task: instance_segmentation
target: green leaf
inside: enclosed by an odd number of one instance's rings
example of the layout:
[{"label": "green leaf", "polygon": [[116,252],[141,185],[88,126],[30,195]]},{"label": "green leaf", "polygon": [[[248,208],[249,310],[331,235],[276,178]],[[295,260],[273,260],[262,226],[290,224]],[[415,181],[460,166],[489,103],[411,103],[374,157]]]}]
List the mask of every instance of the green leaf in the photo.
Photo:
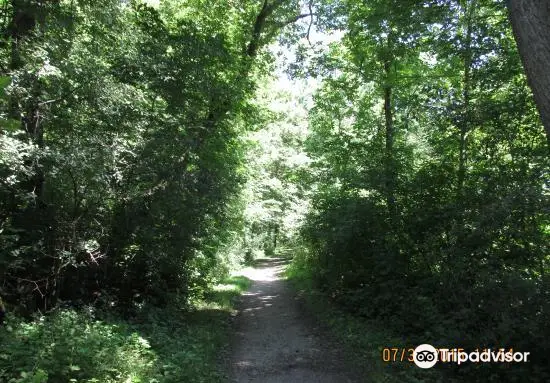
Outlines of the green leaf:
[{"label": "green leaf", "polygon": [[11,77],[7,76],[0,76],[0,91],[3,91],[11,82]]},{"label": "green leaf", "polygon": [[8,132],[12,132],[12,133],[17,131],[20,129],[21,125],[20,121],[16,119],[0,119],[0,130],[6,131]]}]

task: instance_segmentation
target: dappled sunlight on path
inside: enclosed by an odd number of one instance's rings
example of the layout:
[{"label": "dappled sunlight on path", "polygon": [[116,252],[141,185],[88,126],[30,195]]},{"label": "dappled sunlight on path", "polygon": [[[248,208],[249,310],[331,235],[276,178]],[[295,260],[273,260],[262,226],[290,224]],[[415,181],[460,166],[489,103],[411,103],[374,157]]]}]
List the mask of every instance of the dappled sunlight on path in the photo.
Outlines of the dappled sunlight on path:
[{"label": "dappled sunlight on path", "polygon": [[268,282],[277,281],[282,279],[282,274],[286,266],[289,262],[288,260],[280,258],[265,258],[257,260],[257,267],[249,267],[243,270],[240,274],[254,281],[263,282]]},{"label": "dappled sunlight on path", "polygon": [[230,358],[230,373],[232,382],[287,383],[295,382],[306,383],[341,383],[367,381],[352,376],[339,349],[319,335],[319,329],[306,318],[294,293],[282,276],[288,261],[280,258],[259,259],[256,268],[247,268],[242,274],[254,281],[251,289],[242,296],[239,313],[235,324],[236,330]]}]

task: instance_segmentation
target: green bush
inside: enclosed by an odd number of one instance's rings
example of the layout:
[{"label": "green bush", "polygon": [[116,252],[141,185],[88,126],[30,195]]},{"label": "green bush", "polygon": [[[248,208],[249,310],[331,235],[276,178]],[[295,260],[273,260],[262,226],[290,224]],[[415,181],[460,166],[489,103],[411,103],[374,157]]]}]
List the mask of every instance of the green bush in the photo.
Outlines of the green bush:
[{"label": "green bush", "polygon": [[110,324],[92,319],[88,314],[67,310],[58,312],[50,316],[38,318],[30,323],[10,320],[10,324],[1,330],[2,348],[0,355],[0,380],[8,382],[60,382],[64,381],[79,382],[139,382],[151,376],[152,370],[156,360],[156,355],[151,349],[148,341],[122,324]]},{"label": "green bush", "polygon": [[173,297],[168,305],[161,308],[149,306],[145,307],[132,320],[124,320],[113,314],[102,313],[102,321],[95,318],[91,311],[60,310],[28,322],[9,314],[5,326],[0,327],[0,383],[19,383],[73,382],[82,383],[147,383],[220,382],[224,377],[216,367],[220,349],[227,340],[229,317],[233,310],[234,298],[250,286],[250,280],[241,276],[234,276],[224,280],[206,293],[206,298],[191,308],[185,304],[186,300]]}]

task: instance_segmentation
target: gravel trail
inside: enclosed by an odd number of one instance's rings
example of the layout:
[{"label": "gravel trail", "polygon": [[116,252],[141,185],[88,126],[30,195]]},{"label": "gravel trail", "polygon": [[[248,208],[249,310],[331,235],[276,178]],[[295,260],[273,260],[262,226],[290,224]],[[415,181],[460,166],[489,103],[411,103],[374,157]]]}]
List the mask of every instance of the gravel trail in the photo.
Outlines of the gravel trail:
[{"label": "gravel trail", "polygon": [[337,344],[327,338],[301,305],[301,301],[281,275],[287,262],[283,259],[269,258],[260,261],[256,267],[245,272],[246,276],[254,281],[249,291],[242,296],[239,306],[239,313],[235,319],[235,335],[228,354],[230,382],[247,383],[294,383],[333,383],[368,382],[356,372],[351,370],[342,351]]}]

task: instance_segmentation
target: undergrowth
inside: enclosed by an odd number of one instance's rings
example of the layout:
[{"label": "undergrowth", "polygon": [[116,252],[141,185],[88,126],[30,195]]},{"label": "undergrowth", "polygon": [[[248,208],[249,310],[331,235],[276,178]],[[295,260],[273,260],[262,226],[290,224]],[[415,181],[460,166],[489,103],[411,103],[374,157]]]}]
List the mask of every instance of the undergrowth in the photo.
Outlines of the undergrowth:
[{"label": "undergrowth", "polygon": [[219,350],[227,340],[229,319],[233,308],[233,299],[249,286],[250,281],[244,277],[231,277],[215,287],[190,311],[173,304],[165,308],[148,308],[130,321],[107,315],[99,315],[90,311],[59,310],[46,316],[37,317],[30,323],[9,315],[5,326],[0,327],[0,383],[49,383],[65,382],[88,383],[174,383],[189,382],[206,383],[223,381],[224,377],[217,367]]},{"label": "undergrowth", "polygon": [[[417,346],[412,341],[390,331],[381,323],[351,314],[342,309],[333,301],[329,292],[325,292],[318,288],[307,268],[299,263],[299,258],[295,258],[294,262],[290,264],[286,271],[286,277],[292,284],[304,301],[309,311],[313,313],[320,323],[330,331],[337,340],[344,344],[355,364],[368,374],[365,380],[376,382],[406,382],[410,383],[431,382],[453,382],[453,380],[442,371],[436,369],[422,370],[409,362],[401,362],[400,350],[413,348]],[[383,362],[383,348],[396,348],[400,351],[396,355],[397,362]]]}]

